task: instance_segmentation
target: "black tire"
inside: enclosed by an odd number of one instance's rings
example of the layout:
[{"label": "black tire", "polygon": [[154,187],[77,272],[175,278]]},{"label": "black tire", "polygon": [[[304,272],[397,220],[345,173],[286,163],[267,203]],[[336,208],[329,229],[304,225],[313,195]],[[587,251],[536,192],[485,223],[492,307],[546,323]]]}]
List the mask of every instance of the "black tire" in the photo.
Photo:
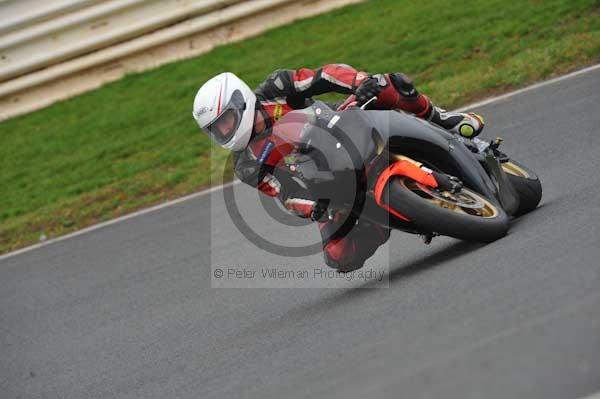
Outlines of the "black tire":
[{"label": "black tire", "polygon": [[542,197],[542,187],[538,176],[532,171],[520,163],[511,160],[508,162],[502,164],[509,181],[511,182],[519,197],[519,205],[517,210],[515,211],[514,216],[520,216],[530,212],[535,209],[540,202]]},{"label": "black tire", "polygon": [[416,193],[407,187],[407,181],[413,181],[405,177],[395,177],[390,180],[383,194],[383,198],[391,207],[410,219],[415,224],[426,232],[435,233],[464,240],[488,243],[496,240],[506,235],[509,227],[509,218],[503,209],[497,204],[470,190],[463,189],[478,196],[487,202],[487,206],[493,207],[494,213],[488,217],[483,217],[459,212],[442,207]]}]

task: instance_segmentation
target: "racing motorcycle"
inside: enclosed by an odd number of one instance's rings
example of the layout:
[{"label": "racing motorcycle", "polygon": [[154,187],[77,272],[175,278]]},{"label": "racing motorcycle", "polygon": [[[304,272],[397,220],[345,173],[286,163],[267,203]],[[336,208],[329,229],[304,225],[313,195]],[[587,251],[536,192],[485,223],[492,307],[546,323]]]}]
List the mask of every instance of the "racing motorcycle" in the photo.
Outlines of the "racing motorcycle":
[{"label": "racing motorcycle", "polygon": [[[292,142],[294,150],[283,158],[283,167],[302,192],[298,195],[318,202],[326,211],[326,218],[333,219],[338,212],[350,213],[387,227],[421,235],[427,244],[434,236],[443,235],[476,242],[492,242],[507,234],[510,218],[522,215],[535,209],[541,200],[542,188],[538,176],[524,165],[510,158],[499,150],[501,138],[489,142],[476,138],[472,140],[448,132],[410,114],[395,110],[367,110],[368,103],[359,108],[349,102],[335,110],[323,102],[316,101],[309,108],[290,112],[275,124],[273,134]],[[433,171],[448,175],[461,183],[457,190],[442,189],[436,180]]]}]

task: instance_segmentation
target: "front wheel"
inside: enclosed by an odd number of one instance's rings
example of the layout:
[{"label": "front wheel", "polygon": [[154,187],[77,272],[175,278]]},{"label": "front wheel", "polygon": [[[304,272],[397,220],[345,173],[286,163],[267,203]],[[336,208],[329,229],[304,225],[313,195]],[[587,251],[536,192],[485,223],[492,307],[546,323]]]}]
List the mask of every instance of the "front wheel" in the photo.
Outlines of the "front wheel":
[{"label": "front wheel", "polygon": [[420,228],[427,232],[435,233],[469,241],[484,242],[492,242],[506,235],[509,227],[509,219],[504,210],[481,195],[467,188],[462,188],[460,192],[455,194],[440,191],[421,184],[407,177],[399,176],[390,180],[384,192],[384,198],[390,206],[408,218]]}]

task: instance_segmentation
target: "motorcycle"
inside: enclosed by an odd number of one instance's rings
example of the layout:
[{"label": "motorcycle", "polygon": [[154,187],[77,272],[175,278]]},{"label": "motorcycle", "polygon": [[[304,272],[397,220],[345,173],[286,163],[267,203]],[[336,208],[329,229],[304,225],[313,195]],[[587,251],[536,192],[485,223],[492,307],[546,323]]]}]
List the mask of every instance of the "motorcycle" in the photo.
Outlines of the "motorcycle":
[{"label": "motorcycle", "polygon": [[[510,158],[499,150],[501,138],[488,142],[476,138],[472,140],[448,132],[410,114],[397,110],[368,110],[368,103],[358,109],[350,100],[336,110],[317,100],[306,109],[289,112],[274,125],[273,134],[293,146],[293,151],[284,157],[282,167],[296,184],[299,197],[315,200],[327,210],[325,216],[331,220],[339,213],[352,214],[387,227],[422,236],[427,244],[435,236],[444,235],[468,241],[491,242],[507,235],[510,218],[525,214],[535,209],[541,200],[542,188],[538,176],[524,165]],[[460,190],[441,190],[431,171],[443,173],[457,178],[462,184]]]}]

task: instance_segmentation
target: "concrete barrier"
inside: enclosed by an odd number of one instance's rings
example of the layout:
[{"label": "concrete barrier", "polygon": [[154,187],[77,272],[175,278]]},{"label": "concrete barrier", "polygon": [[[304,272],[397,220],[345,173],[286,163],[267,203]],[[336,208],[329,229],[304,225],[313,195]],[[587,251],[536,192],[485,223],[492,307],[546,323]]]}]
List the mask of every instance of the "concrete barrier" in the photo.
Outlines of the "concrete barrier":
[{"label": "concrete barrier", "polygon": [[15,30],[24,29],[36,23],[56,17],[88,6],[104,0],[54,0],[50,1],[30,0],[0,0],[0,14],[2,17],[0,20],[0,36]]},{"label": "concrete barrier", "polygon": [[27,25],[0,36],[0,82],[103,48],[134,38],[163,27],[199,15],[205,15],[217,9],[242,2],[239,0],[112,0],[105,2],[91,2],[85,7],[79,2],[80,8],[71,12],[65,12],[66,7],[54,10],[59,13],[49,20]]},{"label": "concrete barrier", "polygon": [[179,59],[189,58],[210,50],[216,45],[244,39],[258,34],[268,29],[291,22],[296,19],[326,12],[348,4],[361,2],[365,0],[253,0],[251,1],[231,1],[208,13],[200,15],[158,30],[91,52],[0,83],[0,120],[41,108],[51,104],[56,101],[96,88],[107,82],[118,79],[126,73],[140,71]]}]

